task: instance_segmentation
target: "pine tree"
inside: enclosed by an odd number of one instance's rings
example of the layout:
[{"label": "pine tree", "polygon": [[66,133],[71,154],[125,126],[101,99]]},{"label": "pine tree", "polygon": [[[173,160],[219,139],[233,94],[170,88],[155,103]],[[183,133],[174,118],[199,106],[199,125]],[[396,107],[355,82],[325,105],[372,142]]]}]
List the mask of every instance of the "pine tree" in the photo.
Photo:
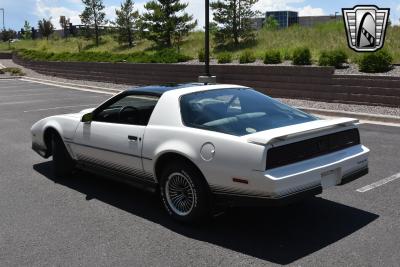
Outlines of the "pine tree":
[{"label": "pine tree", "polygon": [[25,20],[23,30],[22,38],[26,40],[28,39],[32,39],[31,32],[31,27],[28,21]]},{"label": "pine tree", "polygon": [[217,30],[215,34],[215,40],[218,45],[223,45],[227,43],[233,43],[237,47],[241,41],[246,41],[254,39],[255,35],[252,26],[252,19],[259,13],[252,10],[253,5],[259,0],[219,0],[210,4],[211,8],[213,11],[214,20],[217,24]]},{"label": "pine tree", "polygon": [[127,0],[123,3],[121,3],[121,9],[116,11],[116,16],[117,16],[115,24],[117,25],[118,29],[118,39],[119,43],[128,43],[129,47],[133,47],[133,42],[135,31],[137,31],[137,24],[139,16],[139,12],[134,10],[134,2],[131,0]]},{"label": "pine tree", "polygon": [[142,31],[144,31],[144,35],[147,39],[155,42],[159,47],[170,47],[175,44],[179,45],[183,37],[196,27],[198,21],[193,21],[193,16],[186,13],[184,11],[188,5],[187,3],[183,3],[179,0],[153,0],[145,4],[145,9],[148,11],[142,15]]},{"label": "pine tree", "polygon": [[43,18],[43,19],[38,21],[38,26],[40,34],[48,40],[50,35],[54,32],[54,26],[51,21],[51,18],[50,18],[47,20]]},{"label": "pine tree", "polygon": [[103,11],[105,7],[102,0],[82,0],[83,4],[85,5],[85,9],[84,10],[80,16],[82,23],[89,27],[94,27],[96,39],[96,46],[100,45],[99,44],[99,26],[100,26],[105,23],[105,15],[104,11]]}]

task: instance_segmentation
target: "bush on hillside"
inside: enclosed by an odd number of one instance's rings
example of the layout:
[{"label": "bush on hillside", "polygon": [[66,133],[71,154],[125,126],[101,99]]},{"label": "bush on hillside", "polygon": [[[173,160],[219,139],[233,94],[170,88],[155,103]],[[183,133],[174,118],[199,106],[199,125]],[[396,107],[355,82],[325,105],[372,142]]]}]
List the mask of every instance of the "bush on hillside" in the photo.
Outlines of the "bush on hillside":
[{"label": "bush on hillside", "polygon": [[343,64],[347,62],[348,58],[347,54],[343,50],[337,49],[338,50],[328,51],[323,51],[320,55],[319,60],[318,62],[319,66],[332,66],[336,68],[343,68]]},{"label": "bush on hillside", "polygon": [[26,59],[40,61],[61,61],[94,62],[120,62],[143,63],[175,63],[188,61],[192,58],[179,53],[174,49],[165,49],[163,50],[159,50],[154,53],[146,52],[137,52],[126,54],[119,54],[107,52],[87,52],[87,51],[75,53],[66,52],[58,53],[47,52],[32,50],[21,50],[17,53],[22,57]]},{"label": "bush on hillside", "polygon": [[293,55],[293,64],[296,65],[310,65],[312,64],[311,59],[311,53],[309,49],[310,48],[298,48],[294,50]]},{"label": "bush on hillside", "polygon": [[278,64],[282,62],[281,53],[279,51],[275,50],[270,50],[266,52],[264,58],[264,64]]},{"label": "bush on hillside", "polygon": [[239,59],[239,63],[241,64],[252,63],[256,61],[256,57],[255,57],[253,52],[249,50],[245,50],[240,56]]},{"label": "bush on hillside", "polygon": [[374,53],[370,53],[363,55],[359,63],[359,68],[361,72],[372,73],[379,73],[391,71],[390,70],[394,67],[392,66],[393,58],[387,51],[383,50],[380,51]]},{"label": "bush on hillside", "polygon": [[227,52],[224,52],[217,55],[217,60],[219,64],[224,64],[233,62],[232,61],[232,57],[231,53]]},{"label": "bush on hillside", "polygon": [[199,62],[205,62],[205,51],[206,50],[202,49],[198,51],[198,58]]},{"label": "bush on hillside", "polygon": [[293,57],[289,50],[285,49],[282,54],[283,60],[292,60],[293,58]]}]

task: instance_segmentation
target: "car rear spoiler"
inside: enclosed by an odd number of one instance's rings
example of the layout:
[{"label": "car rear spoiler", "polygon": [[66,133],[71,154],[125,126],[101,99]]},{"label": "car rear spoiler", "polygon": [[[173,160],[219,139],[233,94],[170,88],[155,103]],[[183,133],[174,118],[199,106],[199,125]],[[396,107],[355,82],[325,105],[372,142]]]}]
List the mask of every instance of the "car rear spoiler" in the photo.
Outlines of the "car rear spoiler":
[{"label": "car rear spoiler", "polygon": [[283,127],[256,133],[244,136],[246,138],[247,142],[256,144],[265,145],[271,144],[275,142],[282,141],[292,138],[332,128],[336,128],[347,127],[359,122],[359,120],[350,118],[338,118],[340,119],[324,120],[318,120],[300,124]]}]

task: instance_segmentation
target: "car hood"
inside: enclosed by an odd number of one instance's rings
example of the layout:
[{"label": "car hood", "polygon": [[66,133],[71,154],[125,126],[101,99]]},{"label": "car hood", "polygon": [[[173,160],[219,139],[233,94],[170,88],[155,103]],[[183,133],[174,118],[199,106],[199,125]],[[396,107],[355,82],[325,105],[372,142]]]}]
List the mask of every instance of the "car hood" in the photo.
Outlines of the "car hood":
[{"label": "car hood", "polygon": [[82,110],[78,113],[81,114],[83,114],[81,115],[89,113],[94,111],[95,108],[90,108]]},{"label": "car hood", "polygon": [[263,131],[248,135],[243,137],[250,143],[265,145],[281,141],[299,136],[321,131],[331,128],[337,128],[346,127],[354,124],[358,122],[358,119],[346,118],[338,118],[340,119],[324,120],[317,120],[305,123],[298,124],[279,128]]},{"label": "car hood", "polygon": [[81,110],[80,112],[76,113],[72,113],[61,115],[63,116],[72,117],[76,118],[77,117],[81,118],[83,115],[91,112],[95,109],[93,108],[89,108],[87,109]]}]

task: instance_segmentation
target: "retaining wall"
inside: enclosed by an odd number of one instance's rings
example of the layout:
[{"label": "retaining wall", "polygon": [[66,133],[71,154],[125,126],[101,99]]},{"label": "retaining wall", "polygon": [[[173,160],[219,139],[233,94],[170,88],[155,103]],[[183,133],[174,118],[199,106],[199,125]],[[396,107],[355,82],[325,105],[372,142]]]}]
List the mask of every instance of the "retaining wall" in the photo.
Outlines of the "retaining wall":
[{"label": "retaining wall", "polygon": [[[308,99],[320,101],[392,106],[400,107],[400,78],[395,77],[342,75],[334,75],[334,68],[328,67],[272,66],[228,65],[211,65],[211,72],[216,75],[218,83],[239,84],[252,87],[273,97]],[[80,79],[118,83],[141,85],[174,82],[180,83],[197,81],[198,76],[202,74],[204,70],[203,65],[179,64],[141,64],[117,63],[60,62],[32,61],[20,59],[15,53],[13,57],[14,62],[43,74],[73,79]]]},{"label": "retaining wall", "polygon": [[12,54],[10,53],[3,52],[5,53],[0,52],[0,59],[12,59]]}]

